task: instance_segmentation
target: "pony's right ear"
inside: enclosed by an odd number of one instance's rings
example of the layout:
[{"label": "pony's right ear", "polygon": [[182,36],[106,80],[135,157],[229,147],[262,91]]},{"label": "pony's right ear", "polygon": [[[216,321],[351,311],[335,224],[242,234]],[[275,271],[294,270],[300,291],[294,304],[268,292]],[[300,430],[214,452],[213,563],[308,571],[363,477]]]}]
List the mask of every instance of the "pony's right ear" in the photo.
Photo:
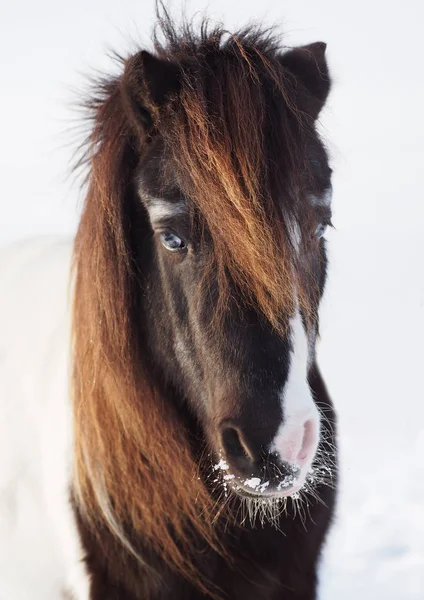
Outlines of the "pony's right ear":
[{"label": "pony's right ear", "polygon": [[159,118],[161,109],[169,98],[178,92],[180,86],[181,74],[180,67],[173,62],[158,58],[146,51],[141,51],[128,59],[125,66],[125,70],[121,82],[121,92],[125,109],[132,125],[141,136],[154,126]]}]

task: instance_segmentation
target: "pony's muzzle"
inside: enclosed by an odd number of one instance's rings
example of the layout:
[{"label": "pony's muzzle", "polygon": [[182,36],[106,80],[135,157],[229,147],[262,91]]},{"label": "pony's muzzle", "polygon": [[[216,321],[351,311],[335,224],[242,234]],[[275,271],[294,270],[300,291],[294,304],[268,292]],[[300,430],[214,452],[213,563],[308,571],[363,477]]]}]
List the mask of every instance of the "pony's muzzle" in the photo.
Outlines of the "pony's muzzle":
[{"label": "pony's muzzle", "polygon": [[288,496],[296,492],[302,487],[317,450],[319,434],[319,423],[313,418],[304,418],[295,423],[291,423],[281,428],[277,436],[271,444],[254,444],[240,426],[225,420],[220,426],[221,455],[226,471],[225,478],[236,492],[249,495],[274,496]]}]

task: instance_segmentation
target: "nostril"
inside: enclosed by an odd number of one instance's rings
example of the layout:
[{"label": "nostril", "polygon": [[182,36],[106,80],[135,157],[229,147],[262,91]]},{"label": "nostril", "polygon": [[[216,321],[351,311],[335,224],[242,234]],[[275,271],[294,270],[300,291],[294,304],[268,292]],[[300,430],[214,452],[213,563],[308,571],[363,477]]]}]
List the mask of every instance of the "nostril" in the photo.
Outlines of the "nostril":
[{"label": "nostril", "polygon": [[242,438],[237,428],[230,426],[225,426],[221,431],[221,438],[224,451],[228,458],[234,460],[247,460],[253,462],[254,458],[246,445],[243,443]]}]

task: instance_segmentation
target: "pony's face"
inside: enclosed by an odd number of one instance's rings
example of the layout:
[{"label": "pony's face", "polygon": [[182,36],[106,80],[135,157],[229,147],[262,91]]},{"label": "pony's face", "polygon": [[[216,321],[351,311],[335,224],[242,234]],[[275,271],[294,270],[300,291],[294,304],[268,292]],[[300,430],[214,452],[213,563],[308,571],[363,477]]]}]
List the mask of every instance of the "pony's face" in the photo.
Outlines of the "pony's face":
[{"label": "pony's face", "polygon": [[[217,468],[223,471],[224,480],[240,494],[282,496],[293,494],[302,487],[316,455],[320,432],[320,416],[308,384],[308,372],[314,358],[317,321],[308,324],[297,297],[293,298],[294,311],[281,315],[283,330],[279,332],[253,307],[248,305],[238,286],[233,283],[227,305],[217,319],[219,285],[214,263],[214,250],[212,238],[200,227],[189,201],[177,187],[167,187],[161,180],[158,158],[150,158],[140,170],[137,179],[139,197],[148,217],[149,234],[144,246],[145,291],[143,305],[148,345],[160,373],[190,407],[204,432]],[[315,289],[307,290],[315,302],[319,302],[325,279],[326,259],[323,235],[330,220],[329,198],[331,187],[327,163],[324,159],[320,168],[328,177],[319,202],[312,193],[306,195],[305,201],[316,202],[316,218],[313,230],[299,231],[296,245],[300,263],[311,276],[309,285],[319,285],[318,296]],[[256,240],[246,237],[245,244],[254,244]]]},{"label": "pony's face", "polygon": [[[325,281],[326,257],[323,235],[330,220],[331,173],[325,152],[313,124],[329,90],[323,45],[314,45],[282,56],[284,77],[293,78],[295,93],[277,101],[273,87],[264,72],[260,98],[256,82],[248,83],[244,92],[252,95],[244,110],[242,98],[243,89],[233,88],[240,96],[232,106],[220,90],[218,70],[210,82],[212,88],[202,92],[213,107],[202,125],[204,104],[196,98],[198,114],[190,124],[190,102],[184,113],[183,127],[169,135],[181,100],[178,79],[189,80],[190,65],[182,76],[177,67],[158,61],[151,73],[166,71],[167,82],[174,80],[170,101],[156,79],[159,75],[150,76],[151,96],[161,97],[165,108],[152,115],[137,113],[147,82],[138,90],[129,89],[142,68],[128,67],[126,97],[133,119],[149,130],[134,178],[142,230],[139,257],[144,283],[142,302],[145,341],[158,375],[179,400],[188,405],[210,449],[212,480],[219,471],[224,482],[240,495],[282,497],[295,494],[304,484],[315,460],[320,440],[320,415],[308,383],[308,372],[313,363],[318,325],[317,312]],[[270,282],[258,302],[252,286],[260,288],[268,273],[268,251]],[[150,57],[144,52],[140,59],[145,77]],[[246,199],[258,204],[254,211],[242,207]],[[188,146],[184,136],[191,127],[195,133]],[[210,185],[217,192],[208,188],[205,170],[210,169]],[[212,132],[208,132],[208,119],[215,119]],[[233,229],[226,227],[226,219],[234,219]],[[201,143],[210,144],[203,157]],[[249,137],[256,149],[250,156]],[[182,143],[180,161],[177,135]],[[263,270],[252,274],[260,262]],[[216,58],[208,66],[216,70]],[[209,157],[215,153],[218,166]],[[228,149],[228,161],[222,159]],[[280,303],[279,294],[286,295]]]}]

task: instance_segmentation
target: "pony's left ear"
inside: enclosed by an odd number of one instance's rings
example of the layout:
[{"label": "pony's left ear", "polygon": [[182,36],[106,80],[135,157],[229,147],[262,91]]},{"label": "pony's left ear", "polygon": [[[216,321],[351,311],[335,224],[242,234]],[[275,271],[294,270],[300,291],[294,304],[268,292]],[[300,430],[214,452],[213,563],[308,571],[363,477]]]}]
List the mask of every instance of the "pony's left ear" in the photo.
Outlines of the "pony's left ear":
[{"label": "pony's left ear", "polygon": [[325,103],[329,93],[331,84],[328,67],[325,55],[326,45],[324,42],[316,42],[311,44],[293,49],[280,56],[280,62],[284,68],[294,76],[295,80],[296,105],[315,120],[318,116]]},{"label": "pony's left ear", "polygon": [[140,133],[145,132],[157,122],[161,109],[172,94],[179,90],[181,73],[179,66],[170,61],[158,58],[146,51],[141,51],[128,59],[125,66],[125,70],[120,83],[122,97],[125,109],[132,125]]}]

